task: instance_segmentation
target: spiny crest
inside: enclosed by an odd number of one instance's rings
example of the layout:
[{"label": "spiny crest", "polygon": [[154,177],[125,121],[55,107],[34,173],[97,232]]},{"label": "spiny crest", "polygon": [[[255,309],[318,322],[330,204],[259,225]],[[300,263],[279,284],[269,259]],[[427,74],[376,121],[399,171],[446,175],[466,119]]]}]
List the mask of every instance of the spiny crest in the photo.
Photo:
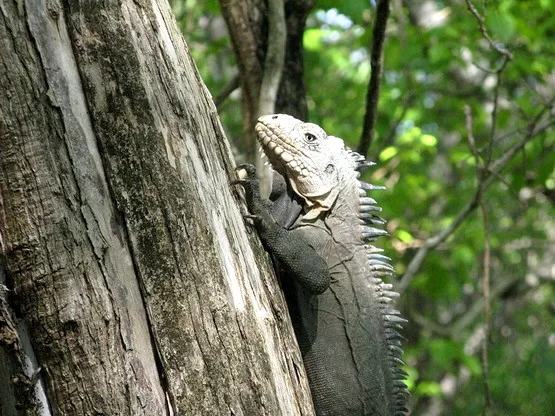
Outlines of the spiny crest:
[{"label": "spiny crest", "polygon": [[394,286],[383,282],[381,277],[385,276],[389,276],[393,274],[393,267],[389,264],[390,259],[380,253],[383,251],[372,246],[368,246],[368,260],[372,274],[372,282],[376,288],[377,286],[381,312],[385,328],[385,335],[388,346],[388,358],[394,381],[392,391],[394,399],[394,415],[398,416],[402,416],[406,414],[407,410],[405,406],[407,396],[409,395],[406,384],[403,382],[408,375],[401,367],[405,364],[401,358],[403,354],[400,342],[406,339],[398,332],[402,329],[402,324],[407,322],[394,307],[395,299],[399,297],[398,293],[392,290]]},{"label": "spiny crest", "polygon": [[[368,242],[375,241],[376,238],[380,236],[387,235],[387,231],[380,228],[374,228],[375,225],[381,226],[385,224],[385,220],[376,214],[376,212],[380,212],[381,208],[377,205],[377,201],[372,198],[367,196],[367,191],[382,190],[387,189],[383,186],[374,185],[358,180],[359,196],[359,213],[358,215],[361,220],[361,232],[364,240]],[[350,156],[354,165],[354,169],[358,173],[357,177],[360,177],[360,172],[368,167],[375,165],[375,163],[368,161],[360,154],[351,151]]]},{"label": "spiny crest", "polygon": [[[385,327],[386,337],[388,344],[388,357],[393,373],[394,383],[393,387],[394,403],[394,415],[399,416],[405,415],[407,411],[405,405],[408,394],[407,387],[403,381],[407,378],[407,373],[401,368],[404,364],[401,359],[403,352],[401,348],[401,341],[405,339],[399,332],[402,328],[402,324],[407,322],[393,306],[399,294],[392,290],[394,286],[383,282],[382,277],[393,275],[394,270],[390,263],[391,259],[383,254],[383,250],[370,245],[366,246],[368,262],[372,276],[372,282],[378,291],[379,300]],[[359,180],[359,195],[360,199],[359,212],[361,231],[364,240],[368,242],[374,241],[379,236],[387,235],[387,231],[373,227],[385,225],[385,220],[375,213],[382,211],[374,199],[367,196],[367,191],[382,190],[386,187],[373,185]],[[360,171],[374,164],[365,160],[363,156],[351,151],[351,157],[355,165],[355,170]]]}]

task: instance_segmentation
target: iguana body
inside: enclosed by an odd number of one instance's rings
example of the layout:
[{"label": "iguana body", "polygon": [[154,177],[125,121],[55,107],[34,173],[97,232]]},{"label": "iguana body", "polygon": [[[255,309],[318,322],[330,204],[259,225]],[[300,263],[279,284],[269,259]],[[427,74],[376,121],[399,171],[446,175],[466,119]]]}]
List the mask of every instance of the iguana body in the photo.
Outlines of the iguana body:
[{"label": "iguana body", "polygon": [[329,136],[317,125],[302,122],[288,115],[261,116],[256,127],[259,141],[272,166],[285,178],[288,186],[280,186],[279,178],[274,184],[273,207],[260,201],[257,182],[253,179],[254,168],[247,166],[249,178],[240,182],[245,187],[248,206],[262,240],[277,262],[309,381],[317,416],[405,415],[406,388],[402,380],[405,374],[400,368],[400,336],[396,331],[403,320],[391,306],[393,293],[379,278],[392,270],[381,251],[365,243],[386,232],[370,225],[384,222],[372,212],[379,210],[372,199],[366,197],[366,190],[376,188],[358,180],[360,169],[368,165],[361,156],[347,149],[341,139]]}]

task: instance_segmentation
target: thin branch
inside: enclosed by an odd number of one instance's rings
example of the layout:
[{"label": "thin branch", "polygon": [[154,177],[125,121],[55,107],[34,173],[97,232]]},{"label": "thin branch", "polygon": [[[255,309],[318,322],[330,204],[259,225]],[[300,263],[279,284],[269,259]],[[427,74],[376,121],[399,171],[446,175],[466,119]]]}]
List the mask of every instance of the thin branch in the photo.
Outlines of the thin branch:
[{"label": "thin branch", "polygon": [[234,91],[240,87],[240,78],[238,74],[233,77],[233,78],[214,98],[213,100],[217,108],[220,109],[223,103]]},{"label": "thin branch", "polygon": [[[480,314],[484,311],[486,299],[485,295],[474,299],[472,303],[467,305],[465,313],[445,324],[440,324],[431,320],[413,311],[410,316],[411,321],[415,322],[422,327],[443,337],[450,337],[458,342],[461,341],[466,329],[474,323],[478,318]],[[517,275],[512,275],[503,278],[502,280],[496,282],[490,289],[488,293],[488,300],[489,304],[498,298],[517,282],[521,277]]]},{"label": "thin branch", "polygon": [[472,129],[472,118],[471,109],[469,105],[465,105],[464,109],[465,115],[465,124],[469,146],[474,157],[477,165],[480,163],[479,154],[477,149],[475,140]]},{"label": "thin branch", "polygon": [[[486,205],[481,195],[478,196],[480,210],[482,214],[484,233],[484,243],[483,266],[482,289],[484,298],[483,311],[484,319],[481,357],[483,374],[482,374],[484,385],[484,402],[483,415],[489,415],[493,407],[489,383],[489,371],[488,348],[490,325],[490,250],[490,245],[489,224]],[[483,181],[492,157],[492,145],[495,134],[495,127],[497,111],[498,95],[497,91],[499,84],[497,84],[494,95],[494,105],[491,116],[492,124],[486,162],[482,163],[479,156],[472,130],[472,117],[469,105],[465,105],[466,127],[469,146],[475,159],[478,189],[483,191],[480,185]],[[499,83],[499,72],[497,75]]]},{"label": "thin branch", "polygon": [[[483,316],[484,314],[484,335],[482,343],[481,359],[482,363],[484,390],[484,402],[483,415],[485,416],[493,413],[493,404],[489,381],[489,346],[490,320],[490,263],[491,251],[489,222],[486,204],[480,196],[480,209],[482,214],[484,233],[483,273],[482,284],[484,299]],[[497,133],[497,120],[499,101],[499,94],[502,73],[512,56],[510,53],[508,55],[504,54],[502,63],[496,72],[496,82],[494,90],[493,108],[491,114],[491,121],[490,138],[488,142],[486,159],[483,166],[479,162],[477,151],[474,149],[476,159],[478,183],[483,181],[487,172],[493,173],[490,167],[492,161],[494,141]],[[485,35],[485,29],[482,33]]]},{"label": "thin branch", "polygon": [[490,258],[491,254],[490,245],[489,224],[486,206],[482,199],[480,206],[483,220],[484,232],[483,276],[482,285],[484,300],[483,310],[484,318],[484,336],[482,342],[482,352],[481,356],[483,373],[484,391],[484,405],[483,414],[487,415],[492,413],[493,405],[489,383],[489,368],[488,347],[490,327]]},{"label": "thin branch", "polygon": [[479,69],[487,74],[494,74],[492,75],[498,74],[503,71],[504,68],[509,61],[506,57],[503,57],[503,59],[498,68],[494,69],[489,69],[482,66],[476,62],[472,60],[472,65],[476,66]]},{"label": "thin branch", "polygon": [[[488,171],[489,174],[495,173],[498,174],[505,166],[524,146],[526,144],[537,135],[546,130],[554,124],[555,119],[552,119],[538,127],[538,124],[545,113],[552,110],[555,99],[555,97],[543,108],[538,113],[528,124],[525,129],[525,135],[516,145],[509,149],[499,158],[489,166]],[[491,177],[487,179],[491,181]]]},{"label": "thin branch", "polygon": [[506,60],[512,60],[513,56],[511,52],[506,49],[505,47],[500,44],[493,41],[493,40],[487,31],[484,18],[479,13],[471,1],[472,0],[465,0],[468,8],[473,15],[476,19],[478,23],[480,31],[491,47],[506,58]]},{"label": "thin branch", "polygon": [[451,336],[451,330],[448,326],[439,324],[429,319],[422,314],[418,313],[416,309],[412,309],[410,315],[410,321],[416,323],[421,328],[434,333],[442,337],[446,337],[446,338]]},{"label": "thin branch", "polygon": [[523,149],[526,144],[555,124],[555,120],[550,120],[542,125],[538,126],[538,124],[545,113],[552,107],[553,101],[549,105],[545,107],[530,121],[526,127],[526,133],[514,146],[510,148],[491,164],[485,171],[483,181],[480,183],[473,196],[457,215],[451,224],[433,236],[425,240],[423,245],[416,253],[414,257],[408,266],[396,289],[401,293],[405,291],[414,277],[419,270],[429,250],[434,248],[448,238],[478,206],[480,197],[494,181],[513,158],[519,152]]},{"label": "thin branch", "polygon": [[499,91],[501,83],[501,74],[508,62],[508,58],[504,58],[502,63],[500,67],[496,73],[496,82],[495,86],[494,91],[493,107],[491,115],[491,122],[490,139],[488,142],[488,152],[485,164],[486,169],[491,162],[493,151],[493,144],[496,136],[498,107],[499,105]]},{"label": "thin branch", "polygon": [[[489,381],[489,348],[490,318],[490,258],[491,254],[490,245],[489,223],[486,205],[483,199],[480,196],[480,210],[482,214],[484,233],[484,242],[483,265],[482,287],[484,299],[483,315],[484,325],[484,335],[482,341],[481,362],[482,360],[482,377],[484,385],[484,399],[483,416],[490,415],[493,409],[493,405]],[[491,114],[491,126],[487,149],[486,161],[481,166],[476,149],[474,150],[476,160],[478,184],[483,180],[486,174],[492,161],[493,155],[493,144],[496,136],[498,108],[499,102],[499,91],[501,83],[501,75],[503,70],[508,62],[508,58],[505,56],[499,69],[496,73],[496,82],[494,90],[493,108]]]},{"label": "thin branch", "polygon": [[286,38],[286,26],[284,4],[284,0],[268,0],[268,23],[269,27],[268,38],[268,45],[265,58],[263,79],[261,84],[258,109],[259,115],[274,114],[275,104],[284,65]]},{"label": "thin branch", "polygon": [[373,31],[371,57],[371,74],[367,92],[365,117],[364,117],[363,128],[358,150],[361,155],[366,156],[375,134],[375,125],[377,117],[377,109],[379,94],[381,74],[381,69],[383,47],[385,39],[385,33],[390,10],[389,0],[381,0],[377,1],[376,14]]},{"label": "thin branch", "polygon": [[[512,138],[517,135],[526,133],[524,128],[520,127],[509,131],[501,135],[493,141],[494,148],[495,147],[502,145],[502,142]],[[468,155],[461,159],[460,163],[466,163],[469,158],[473,157],[473,155]],[[485,151],[486,145],[481,147],[477,148],[478,153]],[[491,146],[489,140],[487,146]],[[529,117],[527,115],[523,114],[523,116]],[[549,125],[553,124],[553,122],[550,122]],[[545,131],[545,128],[541,129]],[[501,177],[498,178],[501,179]],[[550,104],[545,104],[548,105]],[[550,126],[545,126],[548,127]]]},{"label": "thin branch", "polygon": [[[465,333],[465,329],[472,325],[483,311],[484,309],[485,297],[483,296],[476,299],[471,305],[466,308],[466,312],[454,321],[448,325],[450,329],[452,337],[456,340],[460,340],[462,335]],[[500,281],[495,282],[495,283],[489,292],[489,299],[490,303],[502,295],[521,278],[519,275],[511,275],[505,277]]]}]

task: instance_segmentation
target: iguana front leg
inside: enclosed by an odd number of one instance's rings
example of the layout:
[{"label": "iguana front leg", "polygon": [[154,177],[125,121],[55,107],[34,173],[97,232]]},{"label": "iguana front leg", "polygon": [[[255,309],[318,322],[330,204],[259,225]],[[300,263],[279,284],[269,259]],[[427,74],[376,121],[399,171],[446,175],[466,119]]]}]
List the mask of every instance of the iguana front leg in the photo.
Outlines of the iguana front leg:
[{"label": "iguana front leg", "polygon": [[289,229],[296,221],[302,213],[304,201],[293,191],[291,187],[287,185],[286,179],[276,171],[273,172],[271,195],[268,197],[272,203],[271,210],[272,217],[284,228]]},{"label": "iguana front leg", "polygon": [[326,263],[307,242],[297,235],[279,225],[271,214],[272,203],[268,201],[263,201],[260,196],[259,183],[255,176],[256,171],[254,166],[249,164],[238,165],[236,170],[243,169],[247,172],[246,178],[233,181],[233,185],[241,185],[245,191],[247,207],[250,213],[247,217],[252,219],[265,248],[279,263],[282,268],[310,293],[317,294],[323,293],[330,285],[330,276]]}]

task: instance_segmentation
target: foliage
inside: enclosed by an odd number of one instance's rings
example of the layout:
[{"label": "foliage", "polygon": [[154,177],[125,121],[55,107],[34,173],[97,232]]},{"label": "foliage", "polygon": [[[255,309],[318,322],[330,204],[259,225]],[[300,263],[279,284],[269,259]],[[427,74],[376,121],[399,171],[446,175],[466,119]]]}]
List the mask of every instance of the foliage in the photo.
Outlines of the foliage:
[{"label": "foliage", "polygon": [[[529,122],[555,94],[553,29],[555,25],[552,0],[533,2],[505,0],[476,2],[476,9],[484,19],[484,27],[498,49],[510,51],[515,58],[503,66],[503,56],[490,45],[464,1],[435,1],[425,20],[415,10],[395,1],[388,26],[376,140],[368,156],[380,163],[369,175],[372,181],[385,184],[390,189],[376,196],[382,204],[392,239],[385,243],[400,277],[423,241],[448,226],[471,198],[478,184],[477,162],[469,146],[467,124],[469,120],[481,163],[499,158],[525,135]],[[553,273],[555,229],[555,134],[552,126],[534,138],[500,175],[484,195],[487,223],[477,209],[450,238],[429,253],[422,267],[402,297],[401,307],[410,320],[406,357],[414,414],[426,414],[429,405],[439,403],[445,414],[480,414],[484,403],[484,373],[480,359],[483,331],[482,258],[484,253],[486,227],[491,240],[491,311],[488,377],[494,408],[500,414],[554,415],[555,397],[548,389],[555,384],[555,277]],[[321,0],[309,18],[304,40],[310,119],[355,148],[360,136],[370,69],[369,52],[373,13],[372,2],[349,1],[335,2]],[[178,16],[204,80],[215,95],[237,72],[228,39],[208,29],[221,20],[215,2],[188,1],[175,4],[187,8],[187,13]],[[220,111],[231,137],[241,135],[239,95],[232,95]],[[553,109],[542,119],[542,123],[554,123]],[[465,106],[469,106],[471,119],[465,118]]]}]

